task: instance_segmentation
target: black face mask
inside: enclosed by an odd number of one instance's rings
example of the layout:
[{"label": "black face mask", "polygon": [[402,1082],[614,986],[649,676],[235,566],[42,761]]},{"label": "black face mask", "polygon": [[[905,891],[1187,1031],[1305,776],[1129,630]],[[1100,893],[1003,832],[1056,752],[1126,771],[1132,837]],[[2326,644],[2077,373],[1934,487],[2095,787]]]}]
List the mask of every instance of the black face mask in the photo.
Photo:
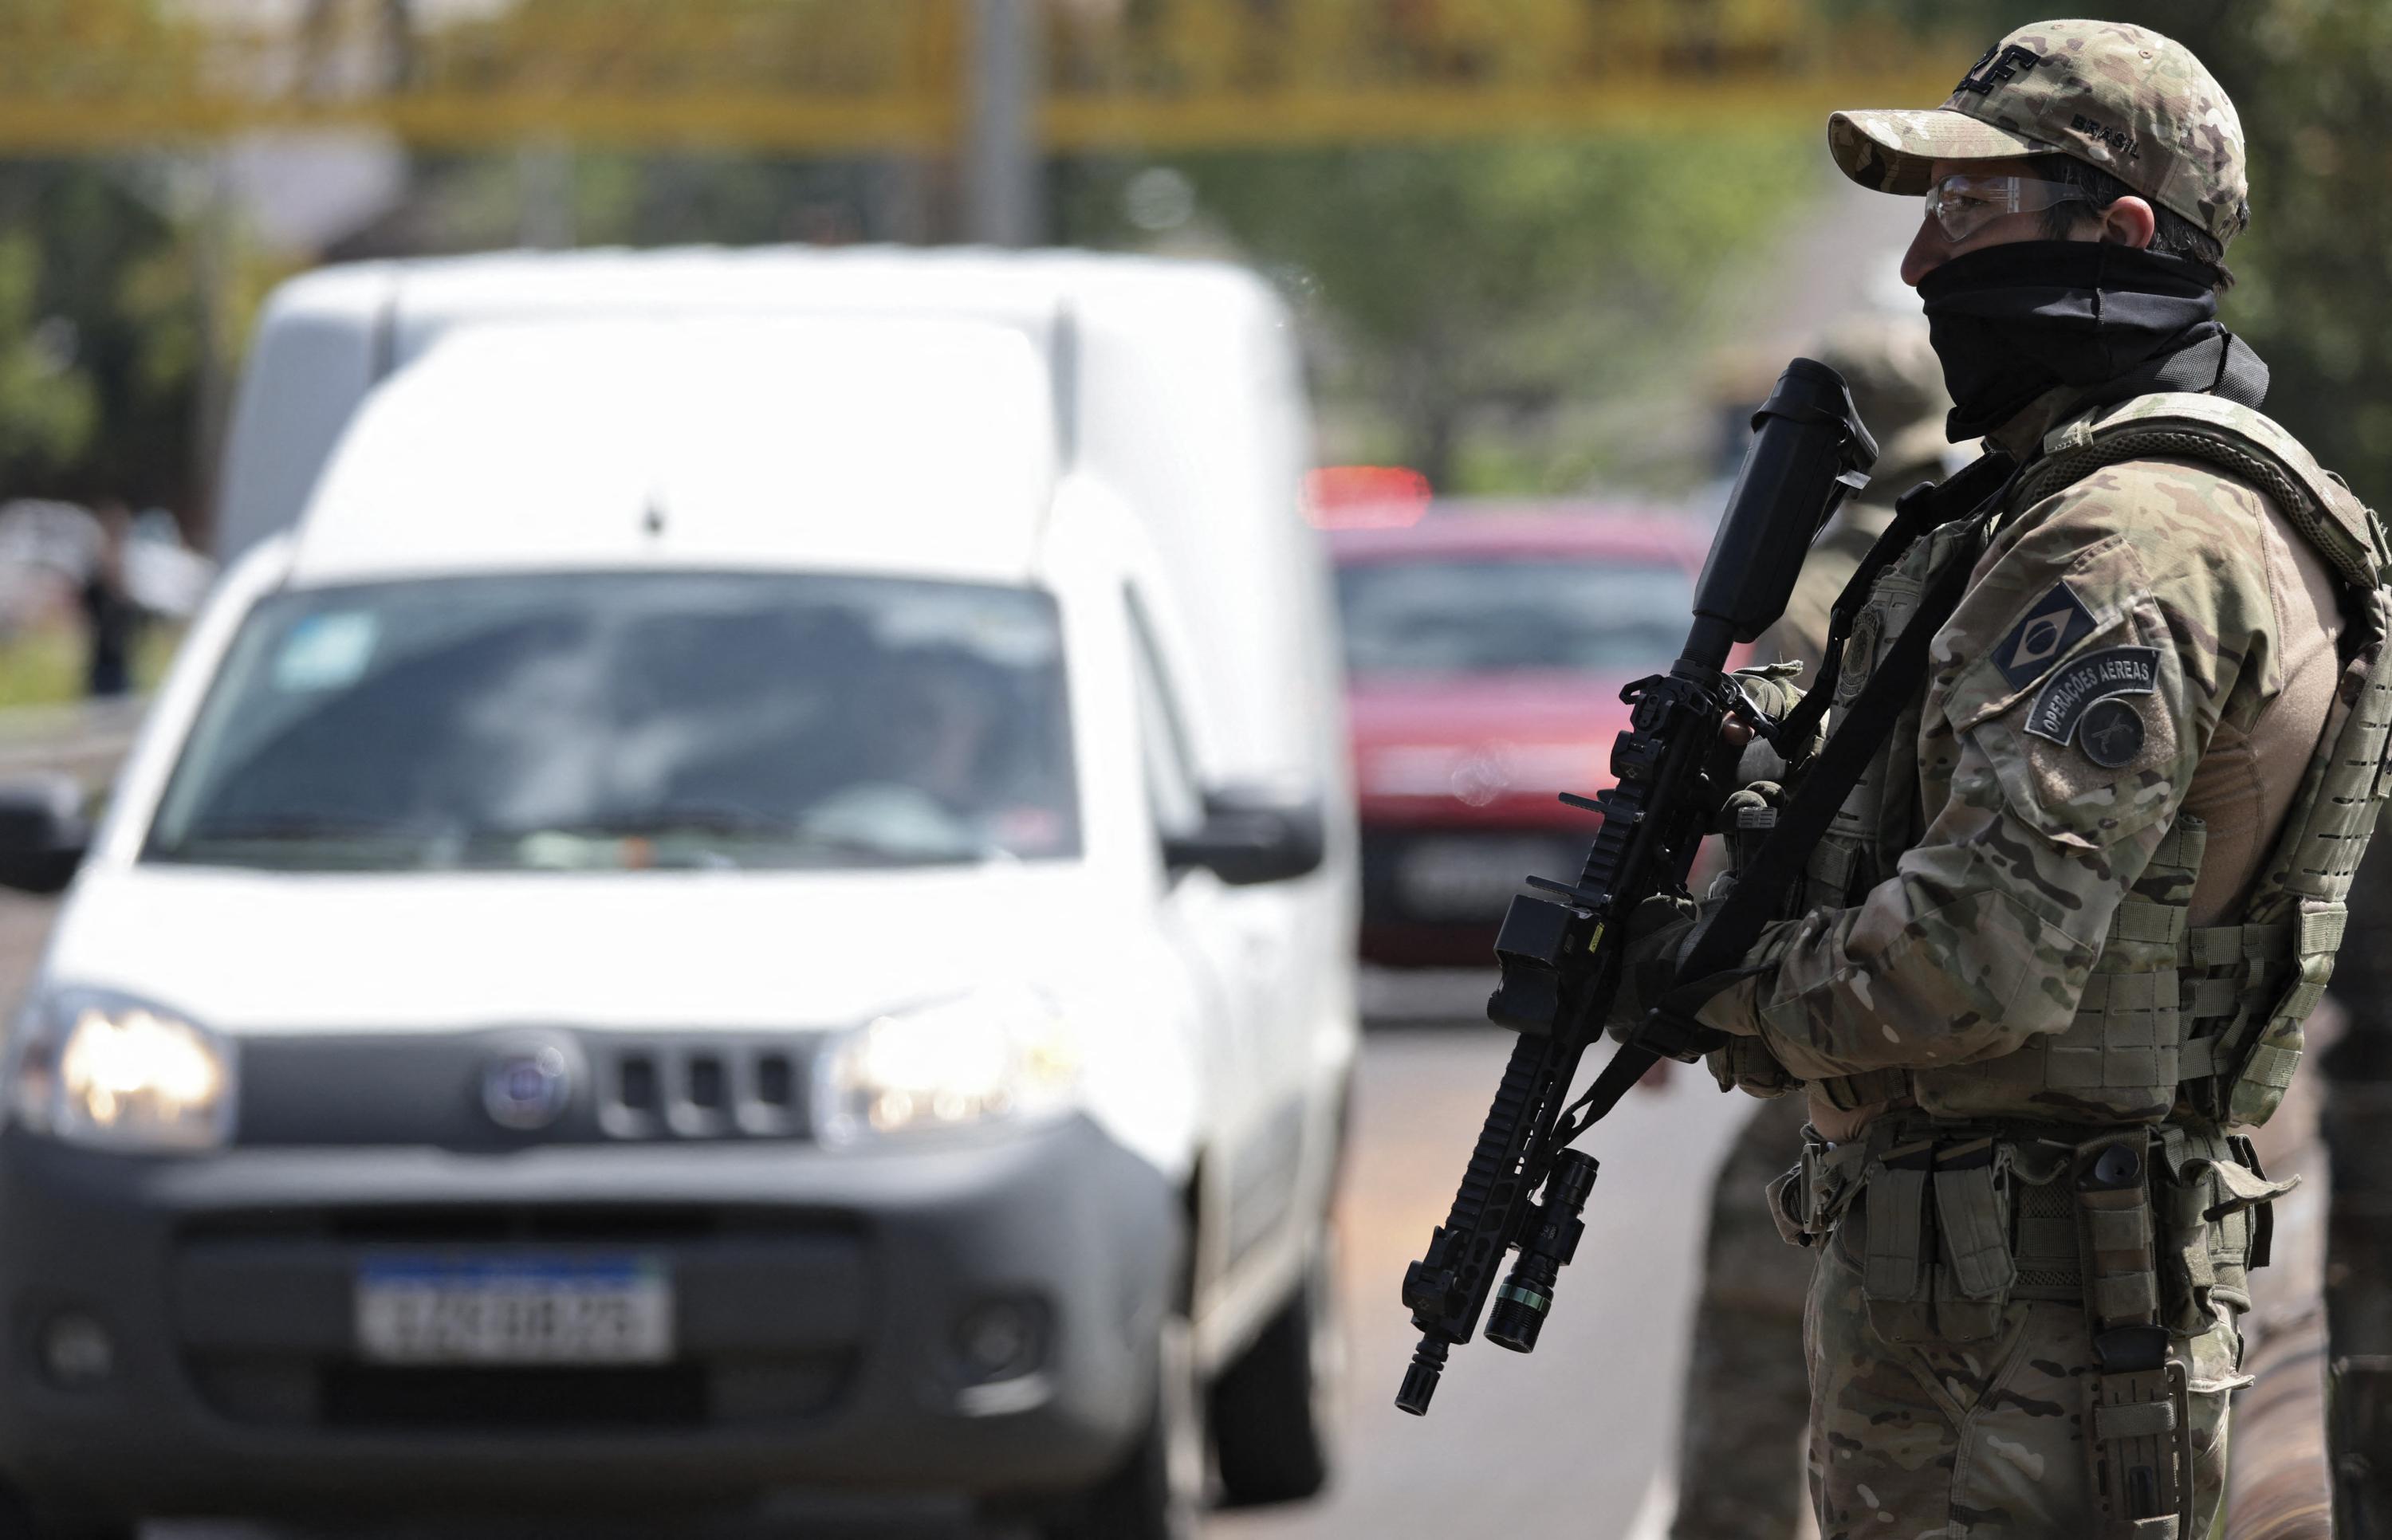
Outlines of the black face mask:
[{"label": "black face mask", "polygon": [[1993,246],[1955,257],[1930,272],[1918,285],[1955,408],[1947,418],[1947,435],[1956,443],[2000,427],[2044,393],[2059,385],[2093,386],[2117,379],[2152,360],[2221,336],[2209,267],[2188,259],[2112,243],[2041,240]]}]

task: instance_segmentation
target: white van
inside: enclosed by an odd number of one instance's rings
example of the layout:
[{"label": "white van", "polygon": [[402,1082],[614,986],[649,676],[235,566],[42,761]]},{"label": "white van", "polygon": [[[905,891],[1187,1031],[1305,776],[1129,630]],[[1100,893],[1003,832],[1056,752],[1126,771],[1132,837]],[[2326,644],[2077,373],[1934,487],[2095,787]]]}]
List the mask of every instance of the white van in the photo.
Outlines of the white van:
[{"label": "white van", "polygon": [[0,826],[0,876],[39,887],[81,863],[8,1051],[0,1147],[0,1291],[18,1330],[0,1386],[0,1461],[28,1534],[76,1533],[149,1514],[671,1511],[826,1494],[936,1495],[1072,1536],[1186,1534],[1209,1472],[1234,1502],[1305,1496],[1326,1472],[1328,1210],[1355,1050],[1353,845],[1324,563],[1296,509],[1304,421],[1282,316],[1261,285],[1227,268],[1089,257],[701,252],[493,258],[329,271],[291,284],[268,309],[238,417],[221,521],[229,569],[167,680],[86,856],[68,809],[22,798]]}]

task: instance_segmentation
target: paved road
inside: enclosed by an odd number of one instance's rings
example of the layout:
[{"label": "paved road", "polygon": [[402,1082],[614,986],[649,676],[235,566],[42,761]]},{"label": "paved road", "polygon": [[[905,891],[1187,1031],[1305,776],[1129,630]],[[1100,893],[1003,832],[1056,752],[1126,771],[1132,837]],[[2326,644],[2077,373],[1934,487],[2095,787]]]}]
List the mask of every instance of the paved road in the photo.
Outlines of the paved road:
[{"label": "paved road", "polygon": [[1679,1069],[1664,1089],[1633,1095],[1583,1145],[1603,1162],[1580,1259],[1563,1275],[1554,1314],[1535,1354],[1524,1358],[1478,1342],[1456,1352],[1429,1417],[1419,1421],[1396,1411],[1391,1400],[1416,1338],[1396,1297],[1402,1270],[1443,1215],[1510,1043],[1491,1027],[1451,1020],[1372,1029],[1366,1048],[1358,1109],[1358,1147],[1342,1205],[1346,1314],[1351,1350],[1343,1477],[1328,1500],[1300,1508],[1215,1519],[1207,1540],[1391,1540],[1456,1535],[1541,1540],[1659,1540],[1688,1299],[1700,1241],[1701,1195],[1740,1110],[1699,1072]]},{"label": "paved road", "polygon": [[[1396,1294],[1402,1269],[1443,1214],[1510,1042],[1504,1035],[1462,1014],[1485,995],[1485,980],[1453,977],[1373,979],[1373,1007],[1404,1019],[1375,1024],[1366,1042],[1357,1111],[1357,1145],[1341,1206],[1344,1265],[1341,1281],[1350,1347],[1343,1467],[1334,1493],[1316,1504],[1214,1517],[1205,1540],[1395,1540],[1450,1536],[1540,1540],[1659,1540],[1669,1499],[1660,1483],[1674,1424],[1675,1386],[1700,1229],[1699,1197],[1740,1110],[1699,1072],[1679,1069],[1665,1087],[1634,1094],[1585,1145],[1604,1164],[1579,1260],[1563,1276],[1555,1314],[1537,1353],[1526,1359],[1479,1343],[1457,1352],[1430,1417],[1418,1421],[1395,1411],[1391,1401],[1414,1339]],[[49,905],[0,893],[0,1000],[14,1005],[48,925]],[[147,1540],[260,1540],[240,1526],[152,1525]]]}]

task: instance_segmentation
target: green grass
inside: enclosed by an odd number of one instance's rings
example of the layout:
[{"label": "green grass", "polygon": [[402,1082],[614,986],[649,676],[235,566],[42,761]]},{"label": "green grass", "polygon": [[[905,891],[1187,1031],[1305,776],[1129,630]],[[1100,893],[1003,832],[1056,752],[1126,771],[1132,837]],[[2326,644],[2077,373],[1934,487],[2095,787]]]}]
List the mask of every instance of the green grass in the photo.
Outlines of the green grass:
[{"label": "green grass", "polygon": [[[0,641],[0,709],[69,704],[84,699],[86,644],[79,629],[51,626],[30,629]],[[153,626],[145,628],[136,646],[134,673],[136,692],[147,692],[156,687],[181,640],[181,627]]]}]

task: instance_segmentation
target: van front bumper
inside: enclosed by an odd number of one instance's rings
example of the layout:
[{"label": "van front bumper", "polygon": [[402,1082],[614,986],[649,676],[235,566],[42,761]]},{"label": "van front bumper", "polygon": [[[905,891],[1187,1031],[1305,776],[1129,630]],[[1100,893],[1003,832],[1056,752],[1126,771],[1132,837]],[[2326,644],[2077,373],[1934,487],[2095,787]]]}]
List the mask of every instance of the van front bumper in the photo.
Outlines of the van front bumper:
[{"label": "van front bumper", "polygon": [[[11,1360],[0,1374],[0,1468],[39,1508],[85,1515],[382,1513],[416,1508],[719,1504],[788,1490],[999,1496],[1060,1492],[1097,1481],[1125,1454],[1151,1407],[1154,1339],[1178,1268],[1178,1205],[1167,1178],[1083,1119],[1040,1128],[833,1151],[801,1144],[527,1148],[498,1155],[416,1147],[236,1149],[207,1158],[135,1158],[64,1146],[15,1130],[0,1136],[0,1283]],[[620,1368],[388,1367],[366,1362],[355,1346],[358,1270],[373,1258],[534,1261],[565,1256],[630,1258],[662,1266],[674,1282],[674,1351],[668,1364]]]}]

